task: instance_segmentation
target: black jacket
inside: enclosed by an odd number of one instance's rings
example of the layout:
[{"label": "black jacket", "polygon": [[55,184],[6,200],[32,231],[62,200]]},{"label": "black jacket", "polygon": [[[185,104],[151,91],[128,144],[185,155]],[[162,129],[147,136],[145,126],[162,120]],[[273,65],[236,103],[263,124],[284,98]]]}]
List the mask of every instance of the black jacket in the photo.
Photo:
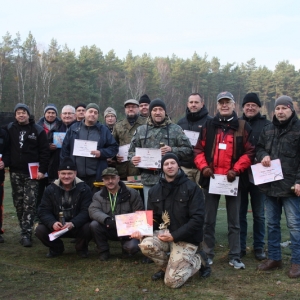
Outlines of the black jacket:
[{"label": "black jacket", "polygon": [[[62,200],[66,191],[60,186],[60,180],[58,179],[48,186],[45,191],[38,210],[38,216],[42,224],[46,226],[51,230],[53,230],[53,224],[59,220],[59,212],[63,211],[62,206]],[[91,203],[92,199],[92,194],[90,188],[82,181],[78,178],[75,179],[76,186],[68,192],[71,198],[71,206],[72,206],[70,219],[66,220],[66,221],[74,223],[75,228],[81,227],[86,223],[90,221],[88,212],[88,208]]]},{"label": "black jacket", "polygon": [[204,209],[205,211],[203,193],[199,186],[187,178],[183,171],[179,170],[178,174],[174,181],[169,183],[162,176],[159,182],[149,190],[148,203],[148,209],[153,210],[154,230],[157,230],[160,223],[162,223],[162,214],[165,210],[169,213],[170,219],[170,225],[168,228],[175,242],[183,241],[197,245],[202,241],[203,237]]},{"label": "black jacket", "polygon": [[245,116],[245,114],[243,114],[243,115],[240,119],[247,121],[248,123],[251,127],[252,131],[251,133],[252,137],[252,141],[254,145],[257,145],[261,131],[263,130],[264,126],[271,123],[271,121],[267,120],[265,115],[261,115],[259,112],[257,115],[250,119]]},{"label": "black jacket", "polygon": [[259,185],[260,190],[269,196],[276,197],[295,197],[295,192],[290,188],[295,184],[300,184],[300,134],[299,136],[300,128],[300,121],[294,112],[288,123],[284,124],[279,123],[275,116],[274,116],[271,124],[266,125],[263,129],[256,147],[256,157],[259,163],[266,156],[270,156],[271,160],[280,159],[284,179]]},{"label": "black jacket", "polygon": [[47,173],[50,155],[49,145],[48,143],[46,134],[42,127],[36,124],[33,119],[29,119],[29,124],[25,125],[19,125],[17,121],[8,124],[7,128],[9,133],[10,139],[10,152],[11,156],[10,171],[12,172],[28,174],[29,176],[28,163],[39,162],[39,172],[43,173],[43,174]]},{"label": "black jacket", "polygon": [[[4,163],[5,167],[9,167],[10,162],[9,143],[9,136],[6,130],[0,128],[0,154],[2,154],[2,160]],[[2,183],[4,181],[5,177],[5,169],[1,169],[3,170],[0,170],[0,183]]]},{"label": "black jacket", "polygon": [[[58,169],[60,162],[60,156],[61,148],[57,148],[56,150],[50,150],[50,156],[48,170],[48,176],[50,184],[53,181],[58,178]],[[56,132],[66,132],[68,128],[59,118],[58,119],[57,117],[55,126],[50,130],[48,131],[47,136],[48,144],[52,144],[53,142],[53,133]],[[44,125],[44,117],[39,120],[37,124],[41,126],[42,128]]]},{"label": "black jacket", "polygon": [[[201,110],[195,113],[191,113],[189,109],[187,107],[186,110],[186,116],[179,120],[177,124],[184,130],[194,131],[200,133],[202,127],[205,123],[207,120],[212,119],[212,117],[208,115],[208,111],[204,104]],[[195,164],[194,163],[194,158],[195,157],[191,156],[185,160],[181,161],[180,162],[181,166],[183,166],[187,168],[196,168]],[[199,135],[199,140],[200,138],[200,134]]]}]

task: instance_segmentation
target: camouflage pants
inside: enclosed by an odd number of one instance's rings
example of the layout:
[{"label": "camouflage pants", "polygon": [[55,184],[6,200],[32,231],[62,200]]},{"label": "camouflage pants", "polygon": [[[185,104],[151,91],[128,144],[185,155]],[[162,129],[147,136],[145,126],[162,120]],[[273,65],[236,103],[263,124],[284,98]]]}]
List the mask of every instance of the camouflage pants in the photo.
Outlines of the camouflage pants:
[{"label": "camouflage pants", "polygon": [[21,230],[21,236],[31,237],[34,218],[35,217],[36,209],[35,210],[38,187],[38,180],[31,180],[29,176],[25,174],[19,173],[14,173],[10,173],[10,178],[12,190],[12,196],[14,205],[16,209],[18,219]]},{"label": "camouflage pants", "polygon": [[[192,244],[186,242],[170,243],[161,241],[158,237],[155,236],[151,237],[146,237],[139,246],[143,254],[148,257],[152,259],[158,267],[159,266],[162,270],[165,270],[165,276],[164,281],[166,285],[172,288],[177,288],[181,286],[192,276],[200,269],[201,265],[201,260],[200,255],[196,253],[198,247]],[[170,250],[170,257],[168,258],[167,254]]]}]

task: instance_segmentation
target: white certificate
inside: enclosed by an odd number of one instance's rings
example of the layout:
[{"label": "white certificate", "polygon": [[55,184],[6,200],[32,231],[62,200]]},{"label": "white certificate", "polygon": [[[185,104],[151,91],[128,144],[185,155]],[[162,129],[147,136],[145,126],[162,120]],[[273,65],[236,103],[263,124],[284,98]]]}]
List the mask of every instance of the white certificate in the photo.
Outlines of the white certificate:
[{"label": "white certificate", "polygon": [[199,137],[200,132],[185,130],[184,131],[185,135],[189,138],[191,145],[194,146],[196,145]]},{"label": "white certificate", "polygon": [[128,149],[129,151],[130,144],[125,144],[127,145],[119,146],[119,150],[118,155],[122,157],[123,157],[123,158],[122,162],[128,161]]},{"label": "white certificate", "polygon": [[148,169],[151,168],[156,168],[156,169],[161,167],[161,158],[162,160],[161,153],[161,149],[151,148],[136,148],[136,150],[135,155],[141,157],[141,162],[136,167]]},{"label": "white certificate", "polygon": [[252,173],[253,177],[253,181],[255,185],[263,184],[264,183],[276,181],[284,179],[283,176],[280,160],[276,159],[271,161],[271,166],[269,167],[265,167],[260,163],[251,166]]},{"label": "white certificate", "polygon": [[237,178],[232,182],[228,182],[227,177],[227,175],[224,175],[214,174],[215,178],[210,178],[209,193],[212,194],[226,195],[233,196],[237,196],[238,192],[238,189],[239,177],[235,177]]},{"label": "white certificate", "polygon": [[93,155],[92,156],[91,151],[97,150],[97,141],[75,139],[74,142],[73,156],[91,157],[95,157],[95,155]]}]

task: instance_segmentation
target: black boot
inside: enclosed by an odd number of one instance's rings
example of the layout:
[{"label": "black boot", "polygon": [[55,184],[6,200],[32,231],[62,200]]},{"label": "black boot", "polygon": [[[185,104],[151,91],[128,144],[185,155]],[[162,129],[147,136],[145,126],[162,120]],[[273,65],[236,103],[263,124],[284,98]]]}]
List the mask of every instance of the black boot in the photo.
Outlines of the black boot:
[{"label": "black boot", "polygon": [[205,252],[201,250],[199,253],[201,257],[201,267],[199,271],[199,276],[203,278],[208,278],[211,274],[211,268],[208,262],[208,260],[207,256]]}]

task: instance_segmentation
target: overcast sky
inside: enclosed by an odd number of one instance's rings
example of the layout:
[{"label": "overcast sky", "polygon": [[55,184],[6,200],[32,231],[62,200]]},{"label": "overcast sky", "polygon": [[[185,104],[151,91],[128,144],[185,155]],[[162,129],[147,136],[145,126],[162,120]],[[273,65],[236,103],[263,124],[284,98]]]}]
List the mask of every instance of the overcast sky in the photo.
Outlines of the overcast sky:
[{"label": "overcast sky", "polygon": [[257,66],[264,65],[273,70],[278,62],[287,60],[296,66],[296,70],[300,69],[300,0],[253,0],[249,1],[237,0],[228,1],[220,0],[203,1],[199,0],[95,0],[17,0],[0,0],[0,33],[2,38],[8,31],[14,38],[19,31],[24,42],[30,30],[40,47],[46,49],[52,38],[56,39],[59,45],[67,44],[70,49],[75,49],[77,54],[82,46],[90,46],[94,44],[102,50],[105,55],[112,48],[119,58],[124,58],[130,48],[135,56],[149,53],[152,57],[159,56],[165,57],[175,55],[182,58],[190,58],[195,51],[202,57],[207,54],[210,61],[214,56],[219,58],[222,66],[228,63],[245,63],[252,58],[256,59]]}]

